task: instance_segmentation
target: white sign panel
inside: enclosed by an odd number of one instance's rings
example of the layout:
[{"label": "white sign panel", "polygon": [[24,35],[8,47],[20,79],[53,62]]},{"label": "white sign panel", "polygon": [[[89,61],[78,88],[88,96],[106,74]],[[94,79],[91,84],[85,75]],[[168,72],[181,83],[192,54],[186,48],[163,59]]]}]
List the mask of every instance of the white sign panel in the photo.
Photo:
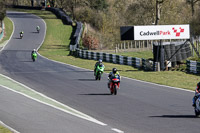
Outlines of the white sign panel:
[{"label": "white sign panel", "polygon": [[190,29],[189,25],[151,25],[153,26],[149,25],[151,26],[134,26],[134,40],[154,40],[171,39],[189,39],[190,37]]}]

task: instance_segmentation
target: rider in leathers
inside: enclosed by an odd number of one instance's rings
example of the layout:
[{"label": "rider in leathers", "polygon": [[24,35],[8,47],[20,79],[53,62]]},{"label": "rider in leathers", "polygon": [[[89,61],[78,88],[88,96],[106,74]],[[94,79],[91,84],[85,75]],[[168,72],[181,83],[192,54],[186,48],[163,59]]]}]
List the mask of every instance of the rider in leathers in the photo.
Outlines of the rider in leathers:
[{"label": "rider in leathers", "polygon": [[94,76],[96,73],[97,66],[101,66],[100,65],[104,66],[101,59],[100,58],[98,62],[96,62],[94,70]]},{"label": "rider in leathers", "polygon": [[200,81],[197,85],[197,87],[195,91],[195,96],[193,98],[193,106],[196,107],[196,101],[198,97],[200,94]]},{"label": "rider in leathers", "polygon": [[119,81],[121,79],[120,75],[116,68],[114,68],[113,67],[112,72],[109,73],[108,78],[108,88],[110,88],[110,84],[113,78],[117,75],[119,76]]}]

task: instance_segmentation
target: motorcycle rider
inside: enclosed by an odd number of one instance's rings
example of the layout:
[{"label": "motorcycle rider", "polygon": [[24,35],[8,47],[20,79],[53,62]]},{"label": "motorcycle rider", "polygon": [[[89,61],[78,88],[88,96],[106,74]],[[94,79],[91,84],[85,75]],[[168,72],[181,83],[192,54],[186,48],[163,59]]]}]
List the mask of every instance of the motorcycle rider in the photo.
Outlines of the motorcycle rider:
[{"label": "motorcycle rider", "polygon": [[197,85],[197,87],[195,91],[195,96],[193,98],[193,105],[192,106],[196,107],[196,101],[198,97],[200,94],[200,81]]},{"label": "motorcycle rider", "polygon": [[38,33],[40,29],[40,26],[37,26],[36,29]]},{"label": "motorcycle rider", "polygon": [[110,84],[113,78],[115,78],[115,76],[119,76],[119,81],[121,79],[120,75],[116,68],[114,68],[111,70],[113,71],[109,73],[108,78],[108,88],[110,88]]},{"label": "motorcycle rider", "polygon": [[20,38],[22,34],[23,37],[23,33],[25,32],[21,31],[20,32]]},{"label": "motorcycle rider", "polygon": [[94,70],[94,75],[95,77],[97,66],[103,65],[101,66],[105,67],[104,66],[101,59],[100,58],[98,62],[96,62]]},{"label": "motorcycle rider", "polygon": [[36,49],[33,49],[32,53],[31,51],[31,57],[35,52],[37,55]]}]

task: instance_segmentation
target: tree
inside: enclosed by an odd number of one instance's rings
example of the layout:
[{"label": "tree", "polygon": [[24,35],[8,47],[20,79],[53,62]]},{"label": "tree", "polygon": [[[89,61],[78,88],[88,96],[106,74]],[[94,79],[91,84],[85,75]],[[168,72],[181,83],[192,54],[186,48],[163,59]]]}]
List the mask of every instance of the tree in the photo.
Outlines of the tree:
[{"label": "tree", "polygon": [[90,7],[93,9],[98,10],[102,10],[107,9],[108,5],[106,0],[88,0],[89,4],[90,2]]},{"label": "tree", "polygon": [[59,7],[62,8],[63,8],[66,0],[58,0],[56,1]]},{"label": "tree", "polygon": [[5,4],[5,0],[0,0],[0,23],[1,23],[5,16],[6,12]]},{"label": "tree", "polygon": [[83,46],[89,49],[96,50],[94,49],[98,49],[99,45],[99,40],[96,38],[90,35],[86,35],[88,36],[84,36],[83,41]]},{"label": "tree", "polygon": [[[50,6],[53,7],[55,6],[55,0],[49,0]],[[61,1],[65,1],[63,0],[58,0]]]},{"label": "tree", "polygon": [[164,1],[165,0],[156,0],[156,12],[155,25],[157,25],[160,19],[161,15],[161,6]]},{"label": "tree", "polygon": [[155,7],[155,1],[149,0],[137,0],[137,1],[129,5],[124,15],[125,15],[126,22],[124,23],[127,25],[145,25],[149,24],[147,25],[154,23],[155,19],[154,21]]},{"label": "tree", "polygon": [[186,0],[187,3],[191,5],[192,15],[193,17],[195,12],[195,7],[194,7],[197,2],[200,1],[200,0]]}]

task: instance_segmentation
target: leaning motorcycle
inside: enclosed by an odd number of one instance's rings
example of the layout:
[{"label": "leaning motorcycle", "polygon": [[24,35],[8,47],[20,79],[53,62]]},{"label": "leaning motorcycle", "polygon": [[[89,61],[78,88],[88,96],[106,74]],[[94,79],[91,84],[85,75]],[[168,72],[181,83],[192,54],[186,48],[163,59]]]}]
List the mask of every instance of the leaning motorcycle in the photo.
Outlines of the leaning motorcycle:
[{"label": "leaning motorcycle", "polygon": [[35,62],[37,58],[37,53],[34,52],[32,55],[32,59],[34,63]]},{"label": "leaning motorcycle", "polygon": [[98,67],[97,65],[95,76],[96,81],[97,80],[101,80],[102,75],[104,71],[104,66],[103,65],[99,65]]},{"label": "leaning motorcycle", "polygon": [[111,79],[110,88],[111,96],[112,94],[117,95],[117,92],[120,86],[120,79],[119,75],[116,75],[115,77]]},{"label": "leaning motorcycle", "polygon": [[198,97],[196,101],[195,100],[196,106],[194,107],[195,115],[198,117],[200,117],[200,95],[198,95]]}]

